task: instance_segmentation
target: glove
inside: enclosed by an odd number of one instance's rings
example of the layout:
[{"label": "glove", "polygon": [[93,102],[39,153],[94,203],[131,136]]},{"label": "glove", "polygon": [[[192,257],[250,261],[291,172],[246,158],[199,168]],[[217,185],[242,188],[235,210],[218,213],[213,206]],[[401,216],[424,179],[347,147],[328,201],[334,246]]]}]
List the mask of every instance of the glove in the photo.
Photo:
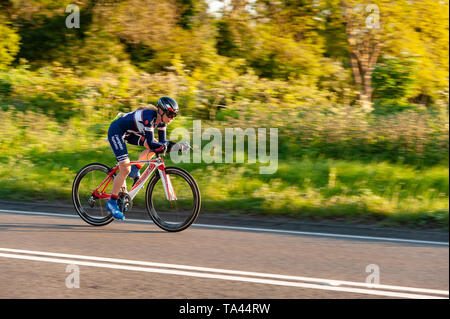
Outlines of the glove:
[{"label": "glove", "polygon": [[167,150],[169,152],[171,152],[173,147],[176,145],[176,142],[168,141],[168,145]]}]

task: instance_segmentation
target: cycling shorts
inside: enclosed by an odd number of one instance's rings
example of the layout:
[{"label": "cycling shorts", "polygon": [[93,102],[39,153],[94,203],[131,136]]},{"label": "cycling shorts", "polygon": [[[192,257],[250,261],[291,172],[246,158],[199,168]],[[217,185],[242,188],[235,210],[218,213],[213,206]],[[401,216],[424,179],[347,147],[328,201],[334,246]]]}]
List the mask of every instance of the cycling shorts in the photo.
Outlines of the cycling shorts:
[{"label": "cycling shorts", "polygon": [[131,132],[127,132],[124,136],[124,140],[129,144],[140,146],[146,146],[144,145],[145,141],[145,136]]},{"label": "cycling shorts", "polygon": [[110,126],[108,132],[108,140],[111,146],[113,152],[116,158],[119,163],[129,159],[128,153],[124,139],[124,134],[118,124],[115,120]]}]

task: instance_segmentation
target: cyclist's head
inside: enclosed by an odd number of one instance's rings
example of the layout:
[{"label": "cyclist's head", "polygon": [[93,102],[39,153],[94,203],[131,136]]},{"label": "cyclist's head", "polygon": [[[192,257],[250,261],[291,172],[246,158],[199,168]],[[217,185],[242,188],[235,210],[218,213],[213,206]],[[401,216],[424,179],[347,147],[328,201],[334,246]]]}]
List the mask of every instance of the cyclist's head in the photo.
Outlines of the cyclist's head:
[{"label": "cyclist's head", "polygon": [[158,101],[156,106],[157,108],[162,110],[169,118],[173,119],[179,112],[179,107],[176,101],[173,99],[169,97],[161,97]]}]

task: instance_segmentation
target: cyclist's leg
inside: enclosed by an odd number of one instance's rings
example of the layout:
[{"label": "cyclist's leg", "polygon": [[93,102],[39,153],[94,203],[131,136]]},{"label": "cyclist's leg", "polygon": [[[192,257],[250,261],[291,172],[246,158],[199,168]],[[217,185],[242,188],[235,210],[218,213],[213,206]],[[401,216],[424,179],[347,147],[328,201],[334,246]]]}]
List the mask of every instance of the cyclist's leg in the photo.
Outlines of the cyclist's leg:
[{"label": "cyclist's leg", "polygon": [[[145,138],[145,136],[130,131],[125,134],[124,139],[127,143],[138,146],[144,146]],[[135,180],[135,183],[140,176],[140,174],[139,170],[141,169],[143,165],[141,164],[136,164],[131,166],[131,172],[129,175],[131,178]],[[145,155],[147,155],[145,151],[140,154],[138,161],[139,160],[143,160],[147,159]]]},{"label": "cyclist's leg", "polygon": [[117,202],[118,195],[121,189],[125,182],[125,180],[129,173],[130,169],[130,161],[128,155],[127,149],[124,141],[122,138],[122,132],[118,126],[113,122],[110,127],[108,133],[108,138],[109,142],[119,164],[119,171],[114,179],[111,194],[111,198],[107,204],[107,209],[111,211],[111,212],[115,218],[124,219],[123,215],[118,207]]},{"label": "cyclist's leg", "polygon": [[149,147],[146,140],[143,144],[145,146],[145,150],[142,152],[141,153],[139,157],[139,160],[149,160],[153,157],[154,153],[155,152],[150,151]]},{"label": "cyclist's leg", "polygon": [[[127,132],[127,133],[124,137],[124,139],[127,143],[138,146],[145,146],[145,150],[141,153],[138,159],[139,160],[150,160],[154,153],[150,151],[146,139],[145,141],[145,136],[131,132]],[[141,169],[142,165],[136,165]]]},{"label": "cyclist's leg", "polygon": [[124,140],[129,144],[135,145],[138,146],[143,146],[143,141],[144,143],[145,137],[142,135],[138,134],[134,132],[128,131],[124,136]]},{"label": "cyclist's leg", "polygon": [[124,182],[130,171],[130,162],[126,145],[122,137],[123,133],[117,124],[113,122],[110,127],[108,133],[108,139],[114,154],[119,164],[119,171],[117,175],[114,180],[112,191],[112,194],[114,197],[118,195],[122,186],[124,186]]},{"label": "cyclist's leg", "polygon": [[126,179],[126,178],[130,172],[130,161],[131,160],[127,159],[119,163],[119,170],[114,180],[112,188],[112,194],[114,197],[118,195],[121,189],[125,184],[124,183]]}]

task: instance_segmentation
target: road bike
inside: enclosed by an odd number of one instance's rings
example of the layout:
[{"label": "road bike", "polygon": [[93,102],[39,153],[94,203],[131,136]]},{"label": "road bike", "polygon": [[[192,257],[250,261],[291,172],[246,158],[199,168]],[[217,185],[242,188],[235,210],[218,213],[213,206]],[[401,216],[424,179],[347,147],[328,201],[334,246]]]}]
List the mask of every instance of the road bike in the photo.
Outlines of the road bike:
[{"label": "road bike", "polygon": [[[130,165],[140,164],[146,167],[140,178],[134,184],[128,193],[126,182],[118,196],[118,205],[125,217],[133,205],[133,200],[141,189],[143,189],[148,181],[145,197],[145,204],[147,212],[155,224],[165,231],[174,232],[185,230],[195,221],[199,214],[201,206],[201,196],[196,180],[185,170],[176,166],[166,167],[161,156],[166,153],[153,153],[157,157],[151,160],[131,161]],[[80,217],[89,224],[95,226],[105,226],[115,219],[106,208],[106,203],[110,198],[113,181],[119,168],[117,163],[113,168],[101,163],[92,163],[85,166],[77,173],[72,186],[72,198],[75,209]]]}]

